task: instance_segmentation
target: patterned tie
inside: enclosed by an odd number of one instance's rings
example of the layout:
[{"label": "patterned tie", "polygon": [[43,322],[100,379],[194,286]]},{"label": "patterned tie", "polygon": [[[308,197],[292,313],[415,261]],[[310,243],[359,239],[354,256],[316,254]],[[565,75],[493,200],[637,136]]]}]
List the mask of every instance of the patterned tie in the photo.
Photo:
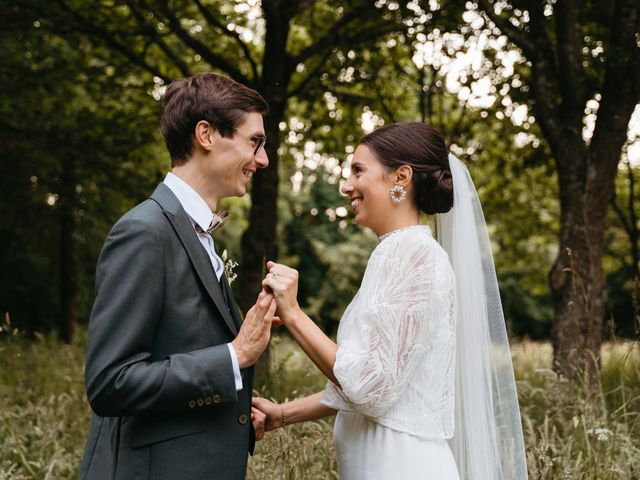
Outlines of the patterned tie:
[{"label": "patterned tie", "polygon": [[222,210],[214,214],[210,225],[205,232],[213,236],[213,233],[222,227],[229,217],[230,215],[226,210]]}]

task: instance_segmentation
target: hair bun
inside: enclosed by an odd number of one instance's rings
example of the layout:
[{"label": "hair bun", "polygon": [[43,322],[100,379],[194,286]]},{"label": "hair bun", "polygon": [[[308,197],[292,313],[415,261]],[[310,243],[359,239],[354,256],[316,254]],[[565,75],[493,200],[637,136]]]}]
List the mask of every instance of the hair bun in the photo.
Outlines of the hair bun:
[{"label": "hair bun", "polygon": [[453,204],[453,185],[451,171],[447,168],[439,166],[431,171],[418,172],[414,172],[416,191],[416,201],[419,209],[427,214],[432,215],[439,213],[445,213],[449,211]]}]

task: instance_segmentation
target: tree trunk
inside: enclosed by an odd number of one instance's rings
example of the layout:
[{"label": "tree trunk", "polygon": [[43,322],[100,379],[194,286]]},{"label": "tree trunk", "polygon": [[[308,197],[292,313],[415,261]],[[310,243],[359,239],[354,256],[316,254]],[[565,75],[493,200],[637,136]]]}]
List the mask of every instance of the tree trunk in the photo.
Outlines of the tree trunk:
[{"label": "tree trunk", "polygon": [[549,275],[549,282],[554,312],[552,335],[554,354],[553,369],[572,380],[587,373],[590,380],[597,379],[600,367],[600,349],[602,341],[603,322],[607,297],[604,277],[601,265],[602,250],[592,244],[600,243],[604,235],[604,226],[586,226],[580,214],[586,208],[585,201],[575,200],[567,216],[567,220],[562,223],[560,235],[560,250]]},{"label": "tree trunk", "polygon": [[74,215],[75,201],[75,167],[73,158],[64,158],[59,198],[60,225],[59,248],[59,300],[60,304],[58,326],[59,336],[62,341],[68,344],[73,343],[77,322],[77,275],[75,261],[75,219]]},{"label": "tree trunk", "polygon": [[[637,47],[638,4],[636,0],[615,0],[611,19],[601,19],[600,29],[608,29],[604,80],[596,85],[586,72],[583,51],[587,25],[579,23],[583,16],[581,3],[574,0],[556,2],[553,9],[555,32],[549,32],[550,23],[543,2],[524,2],[530,17],[528,29],[519,28],[494,9],[494,2],[479,0],[480,7],[510,40],[521,49],[531,64],[530,86],[536,119],[551,149],[558,172],[561,214],[559,252],[548,277],[554,309],[552,332],[554,351],[554,370],[573,380],[581,375],[590,382],[598,379],[603,321],[606,309],[607,291],[601,263],[607,209],[613,195],[615,178],[629,120],[640,95],[640,51]],[[582,137],[584,104],[598,92],[600,96],[597,119],[590,144],[586,145]]]},{"label": "tree trunk", "polygon": [[[264,2],[263,6],[266,22],[265,46],[262,76],[258,89],[270,105],[270,115],[265,118],[265,130],[268,138],[266,149],[269,160],[269,168],[256,172],[252,187],[252,202],[249,217],[249,225],[241,239],[242,257],[239,273],[239,303],[242,310],[246,312],[254,303],[261,288],[261,284],[268,260],[276,261],[278,256],[277,233],[277,207],[279,176],[279,158],[280,134],[279,125],[284,119],[288,98],[287,92],[291,74],[286,50],[289,27],[288,19],[282,13],[277,3]],[[266,378],[270,371],[270,352],[268,346],[256,365],[256,375],[258,382]]]}]

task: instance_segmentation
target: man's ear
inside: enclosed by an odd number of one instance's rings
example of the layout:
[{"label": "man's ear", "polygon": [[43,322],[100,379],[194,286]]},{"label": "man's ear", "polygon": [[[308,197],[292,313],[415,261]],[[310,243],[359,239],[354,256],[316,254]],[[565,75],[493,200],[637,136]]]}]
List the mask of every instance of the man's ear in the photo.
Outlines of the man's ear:
[{"label": "man's ear", "polygon": [[196,145],[205,150],[209,151],[212,149],[215,138],[215,130],[208,121],[201,120],[197,124],[195,128],[195,141]]},{"label": "man's ear", "polygon": [[411,184],[413,174],[413,170],[410,166],[406,165],[402,165],[394,172],[395,180],[396,185],[400,185],[406,187]]}]

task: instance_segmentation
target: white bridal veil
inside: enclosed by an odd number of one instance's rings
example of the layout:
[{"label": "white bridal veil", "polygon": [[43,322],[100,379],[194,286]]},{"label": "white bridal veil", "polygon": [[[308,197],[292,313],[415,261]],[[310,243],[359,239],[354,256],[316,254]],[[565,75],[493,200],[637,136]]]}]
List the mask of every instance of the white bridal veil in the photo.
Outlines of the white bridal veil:
[{"label": "white bridal veil", "polygon": [[453,182],[454,196],[453,208],[448,213],[436,215],[438,240],[448,254],[455,273],[457,294],[456,373],[455,396],[455,432],[450,444],[462,480],[527,480],[527,473],[523,437],[511,357],[498,288],[492,253],[483,213],[476,190],[468,170],[458,158],[450,154],[449,159]]}]

